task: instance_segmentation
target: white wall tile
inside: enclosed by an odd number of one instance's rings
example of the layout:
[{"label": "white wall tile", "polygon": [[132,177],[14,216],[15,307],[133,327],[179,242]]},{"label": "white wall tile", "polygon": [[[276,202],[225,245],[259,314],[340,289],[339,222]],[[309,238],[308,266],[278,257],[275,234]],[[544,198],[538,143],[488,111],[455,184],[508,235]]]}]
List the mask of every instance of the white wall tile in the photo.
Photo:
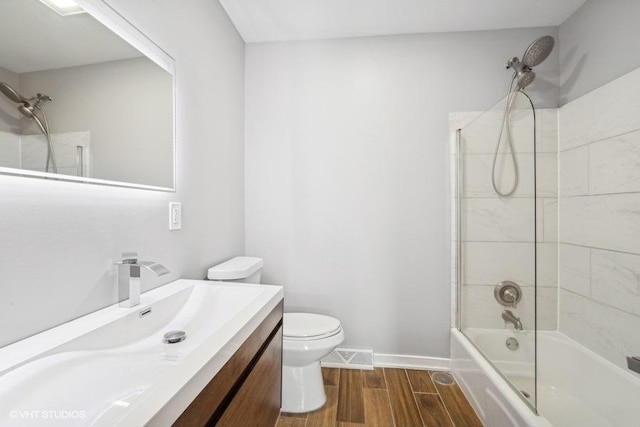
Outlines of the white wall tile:
[{"label": "white wall tile", "polygon": [[557,330],[558,326],[558,291],[556,287],[539,287],[536,289],[537,307],[537,312],[538,316],[537,321],[537,326],[539,330]]},{"label": "white wall tile", "polygon": [[[490,154],[469,154],[464,156],[464,193],[466,197],[498,197],[492,186],[492,167],[494,155]],[[518,178],[519,183],[512,197],[533,197],[533,154],[517,154],[517,166],[519,170]],[[496,183],[500,191],[507,192],[513,187],[515,178],[513,162],[511,156],[507,154],[499,154],[496,163]]]},{"label": "white wall tile", "polygon": [[537,283],[539,287],[557,287],[558,283],[558,247],[557,242],[552,242],[546,243],[538,242],[537,247],[537,268],[538,272],[537,279]]},{"label": "white wall tile", "polygon": [[631,192],[640,192],[640,130],[590,144],[589,149],[589,176],[590,194],[596,194]]},{"label": "white wall tile", "polygon": [[20,168],[20,147],[19,136],[8,132],[0,131],[0,167]]},{"label": "white wall tile", "polygon": [[21,138],[21,161],[23,169],[32,170],[43,170],[45,166],[47,158],[47,143],[46,138],[42,135],[23,135]]},{"label": "white wall tile", "polygon": [[559,259],[560,305],[560,330],[590,349],[626,369],[625,356],[640,353],[640,340],[637,333],[640,323],[640,256],[632,253],[640,253],[640,134],[640,116],[636,113],[640,108],[640,68],[564,106],[560,111],[560,159],[559,170],[560,190],[559,209],[560,255]]},{"label": "white wall tile", "polygon": [[537,120],[539,124],[537,138],[538,145],[537,146],[537,153],[551,153],[556,154],[558,150],[558,109],[543,109],[541,110],[537,110]]},{"label": "white wall tile", "polygon": [[542,230],[542,241],[547,242],[558,242],[558,203],[556,198],[545,198],[543,199],[538,199],[538,205],[543,205]]},{"label": "white wall tile", "polygon": [[591,282],[592,298],[606,304],[638,316],[640,316],[640,255],[591,249]]},{"label": "white wall tile", "polygon": [[[494,286],[465,285],[462,294],[463,306],[471,309],[463,310],[462,327],[500,329],[513,328],[512,324],[505,324],[501,316],[502,312],[506,309],[511,310],[515,316],[520,318],[524,329],[533,330],[535,323],[535,289],[530,287],[522,288],[523,292],[522,300],[515,309],[503,306],[497,302],[494,296]],[[555,330],[557,326],[557,290],[553,288],[538,288],[537,292],[538,304],[538,330]]]},{"label": "white wall tile", "polygon": [[[534,286],[534,243],[496,242],[466,242],[463,249],[464,269],[464,284],[493,285],[505,280],[511,280],[522,286]],[[557,287],[557,243],[539,243],[537,248],[538,286],[543,287]]]},{"label": "white wall tile", "polygon": [[590,285],[590,248],[559,243],[559,283],[561,288],[586,296],[591,296]]},{"label": "white wall tile", "polygon": [[[463,128],[462,133],[464,140],[465,153],[474,154],[494,154],[504,114],[503,107],[499,105],[499,109],[486,112],[480,116],[476,116],[473,121]],[[557,137],[558,131],[556,109],[541,109],[536,111],[537,139],[536,153],[555,153],[557,149]],[[511,119],[511,136],[516,153],[534,153],[533,134],[533,117],[529,109],[512,112]],[[475,115],[479,113],[459,113],[461,116],[454,116],[455,123],[459,123],[471,115]],[[507,134],[503,131],[501,142],[500,152],[505,152],[507,144]]]},{"label": "white wall tile", "polygon": [[537,182],[536,193],[537,197],[556,197],[558,192],[557,153],[540,153],[536,155],[536,178]]},{"label": "white wall tile", "polygon": [[[504,111],[490,111],[485,113],[467,126],[462,129],[462,135],[465,143],[464,148],[466,153],[481,154],[494,153],[500,136],[500,145],[499,152],[507,152],[509,139],[507,134],[506,125],[503,129],[502,133],[500,132],[503,121]],[[511,114],[510,125],[510,137],[514,148],[517,153],[533,153],[534,149],[533,140],[533,117],[531,112],[516,111]]]},{"label": "white wall tile", "polygon": [[630,194],[591,196],[562,198],[560,209],[560,241],[585,246],[596,247],[627,252],[640,253],[640,194],[635,193]]},{"label": "white wall tile", "polygon": [[[491,184],[491,170],[498,130],[502,119],[502,111],[492,111],[485,114],[463,129],[465,160],[465,195],[463,220],[465,241],[463,260],[464,282],[463,303],[465,307],[463,323],[473,327],[504,328],[501,314],[504,308],[496,302],[493,293],[494,285],[503,280],[513,280],[526,290],[525,300],[515,311],[533,328],[534,272],[534,189],[532,125],[530,111],[516,111],[512,116],[512,134],[518,161],[520,183],[513,197],[497,198]],[[538,326],[555,331],[557,323],[557,110],[537,110],[537,197],[546,196],[538,200],[540,240],[547,240],[538,244]],[[510,159],[503,142],[498,160],[499,182],[500,188],[505,189],[514,177]],[[452,119],[460,121],[461,115]]]},{"label": "white wall tile", "polygon": [[534,243],[475,242],[465,242],[463,256],[464,264],[464,284],[493,285],[505,280],[511,280],[522,286],[534,286]]},{"label": "white wall tile", "polygon": [[640,69],[637,69],[567,104],[560,109],[560,150],[562,151],[592,142],[640,129],[640,117],[637,113],[640,109]]},{"label": "white wall tile", "polygon": [[589,191],[589,146],[582,146],[576,148],[564,151],[559,153],[559,174],[558,178],[559,192],[561,197],[580,195],[586,195]]},{"label": "white wall tile", "polygon": [[463,199],[463,238],[467,241],[512,241],[529,242],[534,240],[534,200],[527,198],[487,198],[483,199]]},{"label": "white wall tile", "polygon": [[560,294],[560,317],[559,321],[560,331],[566,334],[571,338],[626,370],[626,356],[636,355],[640,354],[640,317],[636,316],[573,293],[561,289]]}]

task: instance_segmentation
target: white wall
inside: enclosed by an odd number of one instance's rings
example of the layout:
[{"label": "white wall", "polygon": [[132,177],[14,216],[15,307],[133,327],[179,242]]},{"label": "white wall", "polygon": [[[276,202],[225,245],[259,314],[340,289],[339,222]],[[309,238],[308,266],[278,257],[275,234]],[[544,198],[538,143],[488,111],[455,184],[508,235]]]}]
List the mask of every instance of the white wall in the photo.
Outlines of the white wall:
[{"label": "white wall", "polygon": [[[202,278],[210,264],[244,253],[243,205],[243,77],[244,45],[219,4],[208,0],[192,0],[186,8],[182,2],[108,0],[110,4],[176,59],[177,77],[177,193],[163,193],[5,176],[0,176],[0,323],[6,325],[0,336],[0,346],[64,322],[115,302],[114,263],[123,251],[137,250],[143,258],[163,262],[171,271],[171,275],[156,279],[145,277],[143,287],[147,289],[177,278]],[[168,232],[168,202],[174,200],[183,202],[183,230]]]},{"label": "white wall", "polygon": [[[52,133],[63,133],[87,131],[91,132],[92,177],[96,178],[172,188],[173,150],[173,88],[171,76],[148,58],[135,58],[89,65],[20,74],[20,91],[27,97],[39,92],[51,96],[53,101],[44,105]],[[22,120],[23,134],[40,134],[40,130],[33,121]]]},{"label": "white wall", "polygon": [[[245,168],[246,238],[247,253],[265,258],[265,282],[285,285],[287,309],[303,309],[337,316],[342,322],[347,336],[344,346],[373,348],[375,352],[447,357],[449,350],[449,297],[450,270],[448,171],[448,112],[484,110],[506,93],[511,73],[505,69],[506,60],[522,53],[532,40],[544,34],[557,35],[554,28],[507,31],[400,36],[306,42],[248,44],[246,50]],[[555,107],[557,100],[558,57],[556,52],[536,70],[540,80],[531,89],[538,107]]]},{"label": "white wall", "polygon": [[561,84],[560,105],[567,103],[635,69],[640,67],[640,55],[638,55],[638,41],[640,37],[640,26],[637,21],[640,16],[640,2],[636,0],[589,0],[559,27],[559,49],[561,69]]}]

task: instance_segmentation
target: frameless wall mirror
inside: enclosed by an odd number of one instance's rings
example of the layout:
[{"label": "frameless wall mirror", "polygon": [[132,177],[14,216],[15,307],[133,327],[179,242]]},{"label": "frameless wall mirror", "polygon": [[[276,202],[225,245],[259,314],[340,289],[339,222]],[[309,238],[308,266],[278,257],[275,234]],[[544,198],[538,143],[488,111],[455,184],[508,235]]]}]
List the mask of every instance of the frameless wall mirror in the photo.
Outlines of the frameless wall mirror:
[{"label": "frameless wall mirror", "polygon": [[174,62],[168,55],[113,10],[104,0],[1,0],[0,5],[0,173],[156,189],[170,191],[174,189],[175,150],[174,113]]}]

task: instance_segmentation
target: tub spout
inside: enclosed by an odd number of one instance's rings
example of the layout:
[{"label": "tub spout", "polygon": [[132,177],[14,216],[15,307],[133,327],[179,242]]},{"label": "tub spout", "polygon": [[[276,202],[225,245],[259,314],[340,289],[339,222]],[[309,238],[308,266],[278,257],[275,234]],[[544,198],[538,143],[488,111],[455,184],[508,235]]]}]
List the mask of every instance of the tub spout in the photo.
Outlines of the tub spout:
[{"label": "tub spout", "polygon": [[520,318],[516,317],[515,316],[510,310],[504,310],[502,314],[502,318],[505,322],[509,322],[512,323],[517,330],[523,330],[522,322],[521,322]]}]

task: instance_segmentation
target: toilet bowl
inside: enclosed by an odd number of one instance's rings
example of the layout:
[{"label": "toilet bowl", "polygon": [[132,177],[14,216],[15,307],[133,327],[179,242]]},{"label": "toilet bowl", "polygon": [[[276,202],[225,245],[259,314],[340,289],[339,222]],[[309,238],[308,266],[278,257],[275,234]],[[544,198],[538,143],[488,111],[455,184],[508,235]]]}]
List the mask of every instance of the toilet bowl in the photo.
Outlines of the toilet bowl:
[{"label": "toilet bowl", "polygon": [[326,396],[321,372],[320,359],[327,355],[344,341],[344,333],[338,320],[332,317],[308,313],[285,313],[283,323],[283,371],[282,412],[301,413],[315,410],[323,406],[326,401]]},{"label": "toilet bowl", "polygon": [[[301,413],[315,410],[323,406],[326,401],[320,363],[320,359],[327,355],[344,341],[344,333],[338,319],[328,316],[317,314],[296,312],[284,314],[283,323],[283,358],[282,381],[282,401],[281,408],[282,412]],[[260,279],[263,263],[262,259],[253,257],[237,257],[208,269],[208,279],[213,280],[233,281],[243,283],[260,283]]]}]

